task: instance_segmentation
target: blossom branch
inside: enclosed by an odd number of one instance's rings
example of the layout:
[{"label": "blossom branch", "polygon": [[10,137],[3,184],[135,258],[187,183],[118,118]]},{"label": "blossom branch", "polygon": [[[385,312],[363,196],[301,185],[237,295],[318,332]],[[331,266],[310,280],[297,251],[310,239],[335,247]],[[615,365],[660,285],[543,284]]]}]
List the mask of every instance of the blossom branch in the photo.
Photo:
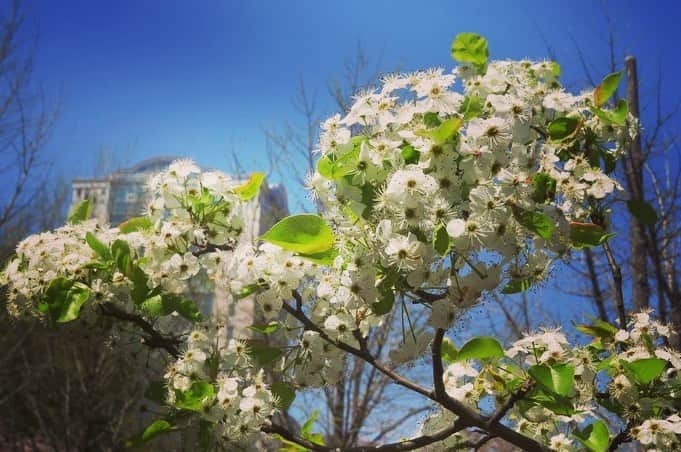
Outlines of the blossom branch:
[{"label": "blossom branch", "polygon": [[182,341],[175,336],[169,335],[165,335],[156,330],[150,323],[140,316],[135,314],[130,313],[122,309],[109,301],[100,305],[100,310],[103,315],[134,324],[141,328],[147,334],[144,338],[144,344],[151,348],[161,348],[165,350],[172,356],[176,358],[180,355],[178,347]]}]

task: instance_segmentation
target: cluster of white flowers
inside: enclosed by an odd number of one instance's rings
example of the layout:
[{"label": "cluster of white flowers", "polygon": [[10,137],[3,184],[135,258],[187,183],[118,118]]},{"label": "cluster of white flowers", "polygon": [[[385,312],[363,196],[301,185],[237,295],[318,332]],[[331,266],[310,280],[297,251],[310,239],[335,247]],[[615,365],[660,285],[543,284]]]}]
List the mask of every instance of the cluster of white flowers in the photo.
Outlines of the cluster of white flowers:
[{"label": "cluster of white flowers", "polygon": [[214,425],[213,431],[216,438],[224,443],[244,442],[258,433],[261,427],[275,410],[278,402],[265,382],[262,370],[257,371],[248,354],[248,346],[244,343],[233,339],[227,340],[224,328],[212,328],[190,331],[187,341],[187,349],[180,358],[169,366],[164,377],[167,381],[167,401],[169,405],[195,412],[200,419],[207,421]]}]

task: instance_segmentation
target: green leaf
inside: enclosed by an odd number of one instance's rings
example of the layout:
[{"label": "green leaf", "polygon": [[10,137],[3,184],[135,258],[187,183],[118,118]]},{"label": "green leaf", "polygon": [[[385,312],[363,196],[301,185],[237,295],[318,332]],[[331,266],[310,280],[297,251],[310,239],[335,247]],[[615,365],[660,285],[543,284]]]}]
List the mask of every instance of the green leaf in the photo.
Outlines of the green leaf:
[{"label": "green leaf", "polygon": [[371,304],[370,308],[374,314],[379,315],[384,315],[391,311],[394,305],[395,297],[393,292],[386,292],[379,295],[379,300]]},{"label": "green leaf", "polygon": [[541,385],[546,389],[561,396],[568,396],[572,390],[574,383],[574,366],[567,364],[553,365],[555,366],[541,365],[536,365],[532,366],[528,369],[528,373]]},{"label": "green leaf", "polygon": [[443,340],[441,350],[441,355],[442,359],[445,363],[450,364],[457,360],[458,351],[453,343],[449,338],[445,337]]},{"label": "green leaf", "polygon": [[90,247],[98,256],[107,261],[112,259],[111,253],[107,245],[97,239],[95,235],[90,232],[86,232],[86,241]]},{"label": "green leaf", "polygon": [[553,233],[554,225],[550,218],[546,215],[540,212],[524,210],[516,205],[512,205],[511,207],[515,219],[524,227],[544,239],[550,239]]},{"label": "green leaf", "polygon": [[162,419],[160,420],[156,420],[141,433],[137,435],[133,438],[126,441],[125,444],[126,448],[137,447],[161,434],[173,431],[176,429],[167,421]]},{"label": "green leaf", "polygon": [[134,217],[122,223],[118,227],[121,233],[126,234],[139,231],[147,231],[153,229],[153,223],[149,217]]},{"label": "green leaf", "polygon": [[172,427],[170,423],[164,420],[155,420],[150,426],[146,428],[142,435],[142,440],[147,441],[160,434],[169,431]]},{"label": "green leaf", "polygon": [[282,354],[282,350],[279,348],[253,344],[248,348],[248,352],[249,356],[257,362],[260,366],[264,366],[270,364],[279,358]]},{"label": "green leaf", "polygon": [[475,337],[464,344],[459,351],[456,360],[459,361],[475,359],[500,358],[504,356],[504,351],[500,343],[495,338],[491,337],[482,336],[480,337]]},{"label": "green leaf", "polygon": [[438,144],[444,143],[458,132],[464,121],[460,118],[452,118],[443,122],[435,129],[416,131],[416,135],[429,138]]},{"label": "green leaf", "polygon": [[167,294],[155,295],[145,300],[141,303],[140,308],[147,316],[156,317],[166,316],[176,312],[188,320],[195,322],[201,319],[200,312],[193,301],[176,294],[165,293]]},{"label": "green leaf", "polygon": [[645,385],[659,377],[663,372],[667,365],[665,360],[658,358],[645,358],[630,362],[622,362],[624,366],[633,376],[637,383]]},{"label": "green leaf", "polygon": [[600,226],[592,223],[570,222],[569,226],[570,240],[573,247],[578,249],[599,246],[606,242],[610,238],[615,236],[615,233],[609,233]]},{"label": "green leaf", "polygon": [[339,254],[337,249],[331,248],[328,250],[320,253],[308,254],[297,254],[298,257],[314,262],[321,265],[327,266],[331,266],[336,258]]},{"label": "green leaf", "polygon": [[325,446],[325,442],[322,434],[310,432],[318,416],[319,412],[317,409],[311,415],[306,421],[301,428],[301,436],[314,444]]},{"label": "green leaf", "polygon": [[132,272],[132,263],[131,252],[129,246],[126,241],[120,240],[115,240],[111,246],[111,251],[118,270],[119,271],[126,276],[129,276]]},{"label": "green leaf", "polygon": [[156,295],[147,299],[141,303],[140,308],[145,315],[153,317],[158,317],[170,314],[172,311],[166,313],[166,308],[163,303],[162,295]]},{"label": "green leaf", "polygon": [[335,240],[332,230],[320,216],[312,214],[301,214],[287,217],[277,223],[267,232],[260,239],[269,242],[291,251],[306,254],[314,254],[324,252],[332,248]]},{"label": "green leaf", "polygon": [[92,204],[89,198],[81,201],[73,207],[70,212],[67,220],[69,224],[77,224],[85,221],[89,219],[91,214],[92,208]]},{"label": "green leaf", "polygon": [[199,381],[194,381],[189,390],[183,391],[175,390],[176,399],[174,404],[178,407],[182,409],[198,412],[202,412],[205,407],[211,405],[214,400],[215,394],[215,389],[213,385],[207,382]]},{"label": "green leaf", "polygon": [[264,325],[250,325],[248,328],[254,331],[258,332],[262,334],[269,334],[273,333],[277,331],[281,325],[279,322],[274,321]]},{"label": "green leaf", "polygon": [[627,206],[631,214],[641,222],[642,224],[652,226],[656,224],[658,220],[657,212],[655,210],[650,204],[645,201],[641,200],[627,200]]},{"label": "green leaf", "polygon": [[423,121],[426,126],[430,128],[438,127],[441,123],[441,121],[438,113],[432,112],[428,112],[424,114]]},{"label": "green leaf", "polygon": [[593,96],[594,104],[599,107],[606,103],[616,91],[620,82],[623,72],[622,70],[608,75],[603,79],[601,83],[594,91]]},{"label": "green leaf", "polygon": [[548,200],[552,200],[555,198],[556,190],[556,180],[547,174],[543,173],[537,173],[533,178],[534,191],[531,198],[536,202],[541,204]]},{"label": "green leaf", "polygon": [[607,339],[613,338],[618,331],[616,327],[606,322],[594,317],[590,317],[592,323],[589,325],[584,324],[576,325],[575,328],[579,331],[583,333],[593,337],[597,337]]},{"label": "green leaf", "polygon": [[407,144],[401,147],[401,154],[406,164],[414,164],[419,162],[420,158],[420,152],[415,149],[411,144]]},{"label": "green leaf", "polygon": [[475,33],[466,32],[458,34],[453,41],[451,48],[451,54],[454,60],[465,63],[470,63],[477,68],[479,72],[483,72],[489,57],[488,44],[485,38]]},{"label": "green leaf", "polygon": [[552,73],[555,77],[559,77],[561,75],[562,71],[560,64],[554,61],[551,62],[552,68]]},{"label": "green leaf", "polygon": [[548,126],[548,131],[550,139],[554,141],[564,141],[574,136],[581,126],[582,122],[581,118],[575,117],[562,117],[552,121]]},{"label": "green leaf", "polygon": [[50,318],[54,321],[61,323],[69,322],[78,318],[82,306],[90,297],[90,291],[89,287],[79,282],[74,282],[62,276],[51,281],[43,296],[43,302],[45,304],[42,310],[50,313]]},{"label": "green leaf", "polygon": [[237,299],[237,300],[245,298],[257,292],[264,287],[259,284],[251,284],[243,287],[242,289],[232,295]]},{"label": "green leaf", "polygon": [[628,105],[626,100],[620,99],[614,109],[610,110],[605,110],[598,108],[593,108],[593,113],[602,120],[608,123],[612,123],[619,126],[623,126],[626,124],[626,120],[628,113]]},{"label": "green leaf", "polygon": [[282,410],[286,410],[290,407],[294,400],[296,396],[295,389],[292,385],[285,383],[273,383],[270,388],[273,394],[278,397],[279,401],[278,408]]},{"label": "green leaf", "polygon": [[559,395],[554,392],[547,390],[541,385],[536,387],[526,396],[526,400],[519,401],[518,404],[521,408],[521,413],[527,410],[522,408],[532,406],[532,403],[537,404],[550,410],[559,415],[571,416],[575,411],[570,398]]},{"label": "green leaf", "polygon": [[484,104],[483,99],[477,95],[465,96],[458,112],[463,115],[464,121],[468,121],[481,115],[483,111]]},{"label": "green leaf", "polygon": [[439,225],[435,230],[433,236],[433,246],[440,256],[445,256],[448,254],[451,247],[449,234],[447,232],[445,226]]},{"label": "green leaf", "polygon": [[527,290],[533,285],[535,281],[534,277],[528,277],[524,278],[513,278],[503,287],[502,292],[504,294],[512,294],[519,293],[523,292]]},{"label": "green leaf", "polygon": [[265,174],[261,172],[253,173],[245,183],[235,188],[234,191],[240,198],[243,201],[247,201],[253,199],[259,193],[261,185],[265,179]]},{"label": "green leaf", "polygon": [[584,429],[584,430],[575,432],[574,435],[583,445],[593,452],[607,452],[610,441],[610,433],[606,423],[602,420],[598,420]]}]

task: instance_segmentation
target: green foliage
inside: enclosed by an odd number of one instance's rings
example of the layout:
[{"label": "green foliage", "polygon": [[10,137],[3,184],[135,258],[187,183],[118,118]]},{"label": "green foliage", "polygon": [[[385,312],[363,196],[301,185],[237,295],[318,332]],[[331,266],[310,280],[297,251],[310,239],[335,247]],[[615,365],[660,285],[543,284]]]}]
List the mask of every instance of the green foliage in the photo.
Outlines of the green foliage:
[{"label": "green foliage", "polygon": [[543,173],[537,173],[533,178],[532,184],[533,182],[534,191],[532,195],[533,200],[538,203],[544,203],[549,200],[551,201],[555,198],[556,190],[556,180],[547,174]]},{"label": "green foliage", "polygon": [[151,230],[153,227],[153,223],[149,217],[134,217],[120,224],[119,227],[120,232],[126,234],[134,232]]},{"label": "green foliage", "polygon": [[404,144],[406,145],[401,146],[401,154],[406,164],[414,164],[419,162],[420,158],[420,152],[416,150],[413,146],[409,144]]},{"label": "green foliage", "polygon": [[215,389],[213,385],[207,382],[199,381],[194,381],[191,387],[186,391],[175,390],[176,401],[175,404],[179,408],[191,411],[200,412],[207,406],[209,406],[213,402],[215,395]]},{"label": "green foliage", "polygon": [[607,123],[611,123],[620,126],[625,126],[628,113],[628,105],[626,100],[620,99],[617,103],[614,109],[610,110],[604,110],[600,108],[594,108],[593,110],[594,114]]},{"label": "green foliage", "polygon": [[533,379],[545,389],[561,396],[568,396],[572,391],[574,383],[574,366],[567,364],[557,364],[552,366],[544,365],[536,365],[532,366],[528,369],[528,373],[533,377]]},{"label": "green foliage", "polygon": [[81,223],[89,219],[91,215],[92,208],[92,204],[89,199],[85,199],[74,206],[70,212],[67,220],[69,224],[76,224]]},{"label": "green foliage", "polygon": [[177,430],[166,420],[160,419],[150,424],[145,430],[131,439],[127,440],[125,444],[126,448],[137,447],[161,434]]},{"label": "green foliage", "polygon": [[611,238],[617,234],[610,233],[598,225],[591,223],[587,223],[571,222],[569,226],[570,239],[572,247],[579,249],[588,248],[601,245]]},{"label": "green foliage", "polygon": [[434,230],[433,245],[434,249],[442,256],[446,256],[449,252],[451,247],[450,238],[445,226],[441,225]]},{"label": "green foliage", "polygon": [[565,141],[574,137],[582,124],[582,119],[577,117],[563,117],[553,120],[548,126],[548,133],[551,140],[559,142]]},{"label": "green foliage", "polygon": [[267,232],[260,239],[272,243],[288,250],[309,255],[325,252],[333,246],[335,238],[331,229],[320,216],[312,214],[302,214],[287,217],[277,223]]},{"label": "green foliage", "polygon": [[476,337],[471,339],[462,346],[456,357],[456,361],[460,361],[473,359],[477,359],[500,358],[504,356],[504,351],[502,346],[495,338],[491,337],[482,336],[480,337]]},{"label": "green foliage", "polygon": [[49,313],[51,320],[60,323],[65,323],[74,320],[79,316],[81,307],[90,298],[90,289],[82,283],[73,281],[63,277],[58,277],[51,281],[43,296],[41,304],[41,311]]},{"label": "green foliage", "polygon": [[234,191],[240,198],[243,201],[247,201],[252,199],[257,196],[260,190],[261,186],[265,179],[265,174],[261,172],[253,173],[245,183],[235,188]]},{"label": "green foliage", "polygon": [[273,383],[270,387],[272,392],[279,400],[278,407],[282,410],[287,410],[291,405],[295,399],[296,396],[295,389],[292,385],[281,382]]},{"label": "green foliage", "polygon": [[483,37],[475,33],[466,32],[458,34],[453,41],[451,48],[451,54],[454,60],[465,63],[471,63],[477,69],[479,73],[483,73],[487,64],[489,56],[488,45],[487,40]]},{"label": "green foliage", "polygon": [[437,144],[440,144],[445,142],[454,136],[460,129],[463,123],[462,118],[452,118],[442,122],[442,123],[434,129],[424,130],[415,133],[420,136],[429,138]]},{"label": "green foliage", "polygon": [[548,216],[540,212],[525,210],[516,205],[510,205],[515,219],[524,227],[544,239],[550,239],[553,233],[554,227],[553,223]]},{"label": "green foliage", "polygon": [[589,325],[583,324],[574,326],[579,331],[587,335],[603,339],[610,339],[614,337],[618,330],[616,327],[606,322],[596,318],[590,317],[592,323]]},{"label": "green foliage", "polygon": [[604,78],[598,87],[594,91],[593,100],[596,107],[600,107],[606,103],[613,95],[617,89],[624,71],[619,71],[608,75]]},{"label": "green foliage", "polygon": [[280,329],[281,323],[273,321],[265,325],[250,325],[248,328],[253,331],[258,332],[262,334],[271,334],[275,332]]},{"label": "green foliage", "polygon": [[280,348],[263,345],[259,344],[252,343],[248,348],[248,353],[251,358],[256,361],[259,366],[265,366],[272,363],[282,356],[282,351]]},{"label": "green foliage", "polygon": [[640,221],[644,225],[652,226],[656,224],[658,220],[657,212],[655,210],[650,204],[645,201],[641,200],[632,200],[627,201],[627,206],[631,214]]},{"label": "green foliage", "polygon": [[474,118],[478,117],[482,114],[484,105],[483,101],[481,97],[477,95],[465,96],[459,111],[463,116],[464,121],[468,121]]},{"label": "green foliage", "polygon": [[338,250],[334,248],[331,248],[326,251],[319,253],[306,254],[302,254],[298,253],[297,256],[303,259],[311,261],[320,265],[331,266],[338,255]]},{"label": "green foliage", "polygon": [[606,423],[602,420],[598,420],[588,426],[583,430],[575,432],[575,437],[586,447],[593,452],[607,452],[610,441],[610,433]]},{"label": "green foliage", "polygon": [[445,363],[450,364],[457,360],[458,351],[456,347],[450,339],[445,337],[443,340],[441,350],[441,355],[442,359]]},{"label": "green foliage", "polygon": [[92,250],[102,259],[109,262],[112,258],[112,256],[108,246],[96,238],[96,236],[90,232],[86,232],[86,241]]},{"label": "green foliage", "polygon": [[535,281],[535,277],[528,277],[524,278],[514,278],[509,281],[502,289],[502,294],[512,294],[519,293],[523,292],[527,290],[533,285]]},{"label": "green foliage", "polygon": [[624,367],[634,378],[637,383],[643,385],[650,383],[661,375],[666,367],[667,363],[665,360],[658,358],[645,358],[630,362],[623,361],[621,362]]}]

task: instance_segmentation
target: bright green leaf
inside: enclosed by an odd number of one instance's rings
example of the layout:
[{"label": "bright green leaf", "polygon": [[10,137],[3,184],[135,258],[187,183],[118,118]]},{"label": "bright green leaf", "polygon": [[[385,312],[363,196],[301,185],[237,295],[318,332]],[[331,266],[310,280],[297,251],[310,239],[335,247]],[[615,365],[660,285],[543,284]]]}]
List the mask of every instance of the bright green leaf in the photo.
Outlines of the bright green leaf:
[{"label": "bright green leaf", "polygon": [[149,217],[134,217],[124,222],[119,225],[119,229],[121,233],[126,234],[139,231],[147,231],[153,228],[153,223]]},{"label": "bright green leaf", "polygon": [[420,152],[415,149],[412,145],[407,144],[401,147],[401,154],[406,164],[414,164],[419,162],[420,158]]},{"label": "bright green leaf", "polygon": [[436,127],[440,125],[442,121],[441,120],[438,113],[434,112],[428,112],[424,114],[423,121],[426,126],[430,128],[432,128]]},{"label": "bright green leaf", "polygon": [[577,330],[583,333],[593,337],[597,337],[605,339],[613,338],[618,331],[616,327],[606,322],[594,317],[590,317],[592,322],[590,325],[583,324],[574,326]]},{"label": "bright green leaf", "polygon": [[445,337],[443,340],[441,350],[441,355],[442,359],[445,363],[450,364],[457,360],[458,351],[453,343],[450,339]]},{"label": "bright green leaf", "polygon": [[472,359],[476,359],[499,358],[504,356],[504,351],[500,343],[496,339],[491,337],[482,336],[480,337],[475,337],[464,344],[459,351],[456,360],[460,361]]},{"label": "bright green leaf", "polygon": [[147,441],[160,434],[169,431],[172,427],[170,423],[164,420],[155,420],[150,426],[146,428],[142,435],[142,440]]},{"label": "bright green leaf", "polygon": [[314,262],[321,265],[327,266],[331,266],[338,255],[338,250],[334,248],[330,248],[329,250],[319,253],[309,254],[297,254],[298,257]]},{"label": "bright green leaf", "polygon": [[532,197],[534,201],[541,204],[549,200],[553,200],[556,193],[556,180],[547,174],[543,173],[536,173],[532,181],[534,187],[534,191]]},{"label": "bright green leaf", "polygon": [[279,322],[274,321],[272,322],[271,322],[266,325],[252,325],[248,327],[250,330],[258,332],[264,334],[269,334],[273,333],[277,331],[281,325]]},{"label": "bright green leaf", "polygon": [[234,191],[243,201],[247,201],[254,198],[259,192],[262,184],[265,179],[265,173],[257,172],[253,173],[245,183],[235,188]]},{"label": "bright green leaf", "polygon": [[601,226],[591,223],[570,222],[569,227],[571,245],[575,248],[588,248],[601,245],[616,234],[612,233],[609,233],[604,229]]},{"label": "bright green leaf", "polygon": [[333,246],[335,239],[332,230],[320,216],[312,214],[301,214],[287,217],[277,223],[267,232],[260,239],[269,242],[291,251],[306,254],[313,254],[325,252]]},{"label": "bright green leaf", "polygon": [[60,277],[52,280],[45,292],[43,299],[46,305],[44,309],[49,312],[52,320],[61,323],[69,322],[78,318],[82,305],[90,298],[90,291],[89,287],[79,282],[74,282],[66,278]]},{"label": "bright green leaf", "polygon": [[417,131],[416,135],[429,138],[438,144],[444,143],[458,132],[464,121],[460,118],[451,118],[441,123],[438,127],[434,129]]},{"label": "bright green leaf", "polygon": [[466,96],[463,101],[459,110],[459,111],[463,116],[464,121],[468,121],[481,115],[483,111],[484,103],[481,97],[477,95],[472,95],[470,96]]},{"label": "bright green leaf", "polygon": [[92,203],[89,199],[85,199],[76,204],[70,212],[67,220],[69,224],[77,224],[85,221],[89,219],[91,214],[92,207]]},{"label": "bright green leaf", "polygon": [[553,233],[554,226],[553,223],[549,217],[543,213],[534,211],[529,211],[521,208],[513,204],[511,207],[515,219],[524,227],[530,231],[545,239],[550,239]]},{"label": "bright green leaf", "polygon": [[96,236],[90,232],[86,232],[86,241],[92,250],[101,258],[105,260],[109,260],[112,258],[111,253],[108,246],[95,237]]},{"label": "bright green leaf", "polygon": [[630,371],[637,383],[642,384],[647,384],[659,377],[663,372],[667,365],[665,360],[658,358],[645,358],[630,362],[623,362],[625,368]]},{"label": "bright green leaf", "polygon": [[610,110],[604,110],[597,107],[593,109],[594,114],[604,121],[608,123],[612,123],[616,125],[625,126],[628,113],[628,105],[626,100],[620,99],[614,109]]},{"label": "bright green leaf", "polygon": [[554,141],[563,141],[573,137],[579,129],[582,123],[582,119],[575,117],[562,117],[552,121],[548,126],[548,131],[550,139]]},{"label": "bright green leaf", "polygon": [[607,452],[610,441],[610,433],[606,423],[602,420],[598,420],[581,431],[575,432],[575,437],[586,447],[593,452]]},{"label": "bright green leaf", "polygon": [[236,299],[242,299],[247,297],[257,292],[261,289],[264,288],[259,284],[251,284],[245,286],[240,290],[237,292],[233,294]]},{"label": "bright green leaf", "polygon": [[443,225],[439,225],[434,231],[433,246],[440,256],[445,256],[449,253],[450,247],[450,238],[448,233]]},{"label": "bright green leaf", "polygon": [[119,271],[124,275],[129,276],[132,272],[132,263],[131,252],[129,246],[126,241],[120,240],[115,240],[111,246],[111,250],[114,260]]},{"label": "bright green leaf", "polygon": [[458,34],[453,41],[451,48],[451,54],[454,60],[465,63],[470,63],[476,67],[480,73],[483,71],[487,63],[489,57],[488,44],[485,38],[475,33],[466,32]]},{"label": "bright green leaf", "polygon": [[176,399],[175,404],[179,408],[197,412],[201,412],[205,407],[210,405],[214,401],[215,393],[215,389],[213,385],[207,382],[195,381],[188,391],[183,391],[175,390]]},{"label": "bright green leaf", "polygon": [[562,396],[568,396],[572,390],[574,383],[574,366],[567,364],[553,365],[555,366],[541,365],[536,365],[532,366],[528,369],[528,373],[541,385],[548,390]]},{"label": "bright green leaf", "polygon": [[657,212],[651,205],[645,201],[641,200],[627,200],[627,206],[631,214],[641,222],[642,224],[652,226],[656,224],[658,220]]},{"label": "bright green leaf", "polygon": [[622,70],[608,75],[603,79],[601,83],[594,91],[593,96],[594,104],[599,107],[606,103],[616,91],[620,82],[623,72]]}]

